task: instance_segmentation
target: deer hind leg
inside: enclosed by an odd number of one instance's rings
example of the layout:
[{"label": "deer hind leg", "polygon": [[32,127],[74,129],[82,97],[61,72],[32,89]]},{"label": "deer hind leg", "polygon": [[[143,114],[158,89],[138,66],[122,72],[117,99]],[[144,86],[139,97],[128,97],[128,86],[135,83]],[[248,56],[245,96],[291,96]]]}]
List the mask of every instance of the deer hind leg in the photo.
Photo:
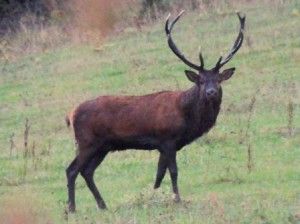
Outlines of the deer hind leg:
[{"label": "deer hind leg", "polygon": [[108,152],[109,151],[98,151],[89,161],[84,168],[80,172],[82,176],[85,180],[88,187],[92,193],[97,203],[98,208],[101,209],[106,209],[106,205],[101,195],[98,190],[96,185],[94,181],[94,172],[104,159]]},{"label": "deer hind leg", "polygon": [[68,208],[70,212],[75,212],[75,182],[78,175],[79,171],[77,164],[77,156],[71,163],[67,169],[66,170],[67,181],[68,193]]},{"label": "deer hind leg", "polygon": [[75,212],[76,208],[75,201],[75,182],[78,175],[81,170],[87,162],[90,157],[92,154],[92,150],[82,150],[80,149],[78,154],[66,170],[67,181],[68,193],[68,208],[70,212]]}]

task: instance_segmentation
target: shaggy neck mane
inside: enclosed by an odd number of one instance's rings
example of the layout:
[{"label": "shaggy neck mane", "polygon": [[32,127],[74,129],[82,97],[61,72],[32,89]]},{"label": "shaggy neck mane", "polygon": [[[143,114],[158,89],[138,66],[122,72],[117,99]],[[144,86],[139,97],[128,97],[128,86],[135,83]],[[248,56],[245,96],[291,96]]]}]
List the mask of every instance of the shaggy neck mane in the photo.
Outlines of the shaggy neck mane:
[{"label": "shaggy neck mane", "polygon": [[199,86],[195,85],[187,90],[183,92],[181,99],[180,105],[184,112],[184,116],[186,121],[185,140],[181,144],[187,144],[210,130],[214,125],[216,121],[219,112],[222,99],[222,90],[220,87],[219,93],[219,97],[213,101],[208,101],[200,91]]}]

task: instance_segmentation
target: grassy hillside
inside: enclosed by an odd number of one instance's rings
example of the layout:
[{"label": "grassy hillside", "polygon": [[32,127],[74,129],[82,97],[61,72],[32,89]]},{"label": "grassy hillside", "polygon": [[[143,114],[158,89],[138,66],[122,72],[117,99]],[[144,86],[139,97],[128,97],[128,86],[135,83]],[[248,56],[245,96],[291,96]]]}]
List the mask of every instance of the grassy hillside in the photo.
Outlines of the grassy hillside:
[{"label": "grassy hillside", "polygon": [[[142,33],[130,27],[117,37],[112,37],[101,47],[83,45],[71,46],[24,57],[14,62],[0,63],[0,223],[14,223],[7,220],[22,220],[26,223],[87,223],[300,223],[300,28],[300,1],[294,0],[278,5],[258,5],[236,6],[247,15],[247,37],[241,50],[226,67],[236,66],[237,70],[234,76],[224,84],[222,108],[216,127],[205,136],[178,152],[179,182],[183,203],[172,204],[169,175],[164,181],[160,190],[154,191],[153,186],[158,156],[158,152],[131,151],[111,153],[96,171],[96,181],[108,206],[109,211],[97,211],[94,199],[80,176],[77,180],[76,200],[78,212],[73,215],[66,214],[66,188],[65,169],[74,157],[75,149],[71,130],[67,129],[64,120],[65,114],[82,101],[100,95],[115,94],[138,95],[163,90],[187,89],[191,84],[182,72],[187,68],[168,49],[163,29],[164,19],[143,28]],[[229,50],[237,33],[238,20],[231,9],[204,13],[187,12],[174,30],[174,39],[189,58],[197,61],[198,49],[201,45],[206,64],[212,66],[221,54]],[[24,134],[26,127],[26,118],[28,135]],[[28,146],[23,146],[27,138]]]}]

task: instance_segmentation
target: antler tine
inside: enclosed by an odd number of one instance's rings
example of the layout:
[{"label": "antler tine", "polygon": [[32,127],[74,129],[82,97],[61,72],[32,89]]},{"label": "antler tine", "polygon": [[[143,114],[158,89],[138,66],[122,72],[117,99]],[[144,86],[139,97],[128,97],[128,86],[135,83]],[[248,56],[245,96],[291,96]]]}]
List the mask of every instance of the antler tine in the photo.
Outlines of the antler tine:
[{"label": "antler tine", "polygon": [[165,31],[168,36],[170,34],[169,25],[169,21],[171,14],[169,13],[166,19],[165,27]]},{"label": "antler tine", "polygon": [[237,12],[238,17],[239,17],[241,28],[241,30],[244,30],[245,21],[246,17],[244,14],[243,18],[240,13],[241,12]]},{"label": "antler tine", "polygon": [[240,23],[240,28],[239,33],[234,43],[234,44],[229,53],[224,59],[225,60],[222,60],[222,56],[219,60],[216,65],[214,69],[217,70],[219,69],[229,61],[239,49],[242,45],[244,37],[244,31],[245,21],[246,17],[244,16],[242,17],[239,12],[237,13]]},{"label": "antler tine", "polygon": [[165,29],[166,34],[168,38],[168,44],[170,48],[176,56],[180,59],[187,65],[192,68],[197,70],[202,69],[202,67],[195,64],[191,62],[187,59],[185,57],[178,49],[173,41],[171,34],[171,32],[175,24],[179,19],[184,12],[184,10],[183,9],[171,23],[169,26],[170,13],[168,16],[166,20]]},{"label": "antler tine", "polygon": [[200,61],[200,65],[201,69],[204,69],[204,61],[203,56],[201,51],[200,50],[199,57]]},{"label": "antler tine", "polygon": [[170,28],[170,32],[173,28],[173,27],[175,24],[179,19],[185,11],[186,10],[182,10],[173,21],[171,24]]},{"label": "antler tine", "polygon": [[220,68],[220,64],[222,60],[222,56],[220,56],[220,57],[216,64],[215,69],[219,69]]}]

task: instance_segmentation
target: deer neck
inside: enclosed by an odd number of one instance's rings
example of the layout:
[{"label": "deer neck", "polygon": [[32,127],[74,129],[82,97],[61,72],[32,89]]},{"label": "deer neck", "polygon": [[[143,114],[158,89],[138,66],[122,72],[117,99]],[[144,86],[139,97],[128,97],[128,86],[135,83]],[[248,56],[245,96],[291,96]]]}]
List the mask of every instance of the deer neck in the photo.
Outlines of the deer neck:
[{"label": "deer neck", "polygon": [[222,99],[222,90],[220,87],[219,98],[214,100],[215,101],[208,101],[204,95],[204,93],[201,93],[198,86],[194,84],[194,86],[187,90],[183,92],[182,98],[181,101],[181,106],[185,114],[186,118],[197,124],[206,121],[213,124],[215,123],[217,116],[219,112]]}]

